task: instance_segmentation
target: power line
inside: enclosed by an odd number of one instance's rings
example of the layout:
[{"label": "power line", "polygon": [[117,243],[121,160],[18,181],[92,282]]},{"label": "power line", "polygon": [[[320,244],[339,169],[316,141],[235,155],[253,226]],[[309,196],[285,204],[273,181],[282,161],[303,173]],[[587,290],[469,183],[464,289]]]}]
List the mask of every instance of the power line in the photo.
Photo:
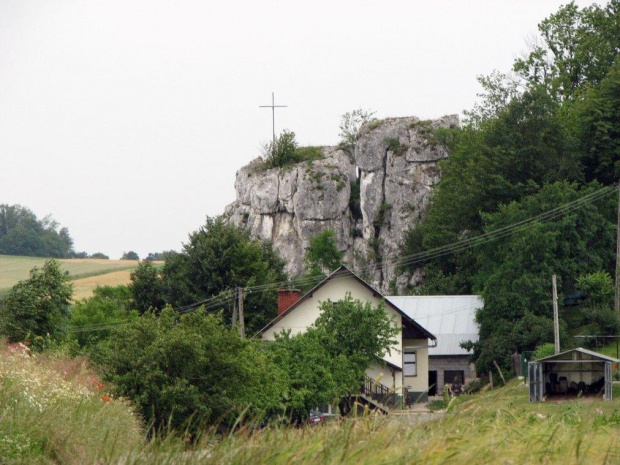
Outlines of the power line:
[{"label": "power line", "polygon": [[[474,237],[465,239],[449,244],[413,254],[383,261],[375,265],[370,265],[356,270],[360,273],[376,271],[386,265],[408,265],[430,260],[453,253],[457,251],[465,250],[508,236],[515,232],[524,230],[533,226],[540,222],[546,222],[576,210],[601,199],[616,191],[617,186],[608,186],[560,206],[531,217]],[[260,292],[293,283],[294,284],[317,282],[324,278],[317,279],[310,277],[297,280],[275,283],[271,283],[245,288],[252,292]]]}]

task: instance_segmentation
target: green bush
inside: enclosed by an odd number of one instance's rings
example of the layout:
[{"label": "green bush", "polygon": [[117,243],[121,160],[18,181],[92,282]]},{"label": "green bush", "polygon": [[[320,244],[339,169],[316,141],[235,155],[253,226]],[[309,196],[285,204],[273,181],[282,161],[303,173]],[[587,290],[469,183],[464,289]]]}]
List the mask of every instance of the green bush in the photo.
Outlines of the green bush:
[{"label": "green bush", "polygon": [[384,202],[379,205],[379,208],[376,217],[373,222],[373,226],[377,229],[386,223],[389,214],[392,209],[392,205]]},{"label": "green bush", "polygon": [[307,161],[305,162],[309,162],[317,160],[324,159],[324,155],[322,147],[310,146],[307,147],[297,147],[294,152],[292,162],[297,163]]},{"label": "green bush", "polygon": [[55,338],[60,336],[62,324],[68,313],[69,305],[73,290],[66,275],[62,272],[59,262],[53,259],[45,262],[43,269],[35,268],[30,271],[30,279],[18,282],[9,292],[0,308],[0,335],[6,336],[12,341],[22,341],[28,338],[32,339],[38,336],[44,337],[48,335]]},{"label": "green bush", "polygon": [[398,155],[402,155],[407,149],[406,145],[401,144],[399,139],[396,137],[392,137],[384,139],[384,141],[388,146],[388,150],[398,156]]},{"label": "green bush", "polygon": [[537,360],[538,359],[547,357],[555,354],[555,344],[551,343],[546,343],[536,347],[536,349],[533,355],[533,360]]},{"label": "green bush", "polygon": [[275,140],[265,146],[263,150],[263,157],[268,168],[273,168],[282,167],[290,163],[294,162],[297,145],[295,138],[295,132],[284,130]]},{"label": "green bush", "polygon": [[342,261],[344,256],[344,252],[340,251],[337,246],[335,232],[331,229],[326,229],[314,236],[310,237],[308,246],[304,254],[304,265],[309,275],[329,274],[342,265]]},{"label": "green bush", "polygon": [[125,323],[138,318],[138,312],[130,309],[131,293],[127,286],[119,286],[115,287],[105,286],[95,289],[92,297],[76,302],[71,309],[66,331],[68,341],[76,345],[75,347],[81,349],[95,347],[98,342],[108,337],[112,326]]},{"label": "green bush", "polygon": [[267,357],[257,341],[240,339],[237,328],[223,326],[221,315],[208,315],[202,310],[179,317],[178,313],[167,306],[158,317],[152,313],[146,313],[133,323],[114,330],[108,340],[101,343],[99,351],[91,353],[91,357],[102,369],[105,379],[117,387],[117,394],[131,399],[139,409],[145,420],[157,430],[165,429],[198,431],[202,426],[222,424],[230,426],[242,414],[255,416],[278,409],[283,390],[280,385],[284,377]]},{"label": "green bush", "polygon": [[350,185],[350,189],[349,208],[354,220],[362,219],[361,203],[360,196],[361,187],[359,177],[353,183],[352,181]]},{"label": "green bush", "polygon": [[317,160],[324,159],[323,148],[314,146],[302,147],[298,147],[295,137],[295,133],[291,131],[285,130],[274,141],[267,144],[263,147],[263,157],[266,168],[281,168],[290,165],[303,162],[311,162]]},{"label": "green bush", "polygon": [[601,307],[595,307],[590,309],[589,319],[590,323],[587,328],[587,332],[592,335],[597,335],[601,336],[618,334],[620,326],[613,308],[603,306]]},{"label": "green bush", "polygon": [[471,394],[479,392],[487,383],[488,385],[488,379],[478,378],[473,380],[464,386],[463,391],[463,392],[467,394]]}]

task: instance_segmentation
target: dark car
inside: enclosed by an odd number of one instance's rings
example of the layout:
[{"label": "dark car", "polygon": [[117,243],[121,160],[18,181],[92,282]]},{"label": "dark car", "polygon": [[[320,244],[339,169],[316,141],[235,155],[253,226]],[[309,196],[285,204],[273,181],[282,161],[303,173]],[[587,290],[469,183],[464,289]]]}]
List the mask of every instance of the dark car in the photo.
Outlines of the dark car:
[{"label": "dark car", "polygon": [[324,424],[327,420],[327,416],[323,413],[317,410],[312,410],[309,415],[308,422],[309,425]]}]

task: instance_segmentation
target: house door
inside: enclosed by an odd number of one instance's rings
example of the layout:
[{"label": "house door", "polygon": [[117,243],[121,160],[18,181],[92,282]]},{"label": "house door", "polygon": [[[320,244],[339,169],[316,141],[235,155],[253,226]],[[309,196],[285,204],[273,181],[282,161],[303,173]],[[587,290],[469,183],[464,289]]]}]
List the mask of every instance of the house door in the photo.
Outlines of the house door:
[{"label": "house door", "polygon": [[429,371],[429,383],[428,394],[429,396],[433,396],[437,395],[437,371]]}]

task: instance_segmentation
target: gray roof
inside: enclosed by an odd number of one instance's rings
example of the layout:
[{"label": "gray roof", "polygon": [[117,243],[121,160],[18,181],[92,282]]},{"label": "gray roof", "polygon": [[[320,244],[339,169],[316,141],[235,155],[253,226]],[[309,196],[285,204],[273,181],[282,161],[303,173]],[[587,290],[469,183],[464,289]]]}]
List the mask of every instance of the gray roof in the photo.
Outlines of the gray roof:
[{"label": "gray roof", "polygon": [[538,362],[553,362],[562,361],[573,362],[572,354],[576,352],[585,355],[580,357],[577,361],[583,361],[594,360],[607,361],[619,364],[620,360],[615,358],[586,349],[582,348],[575,348],[536,360],[533,361]]},{"label": "gray roof", "polygon": [[389,296],[385,298],[402,310],[406,314],[437,337],[437,346],[429,349],[429,355],[469,355],[468,351],[460,347],[460,343],[468,340],[477,341],[479,337],[479,327],[475,320],[476,310],[483,307],[483,301],[481,296]]}]

